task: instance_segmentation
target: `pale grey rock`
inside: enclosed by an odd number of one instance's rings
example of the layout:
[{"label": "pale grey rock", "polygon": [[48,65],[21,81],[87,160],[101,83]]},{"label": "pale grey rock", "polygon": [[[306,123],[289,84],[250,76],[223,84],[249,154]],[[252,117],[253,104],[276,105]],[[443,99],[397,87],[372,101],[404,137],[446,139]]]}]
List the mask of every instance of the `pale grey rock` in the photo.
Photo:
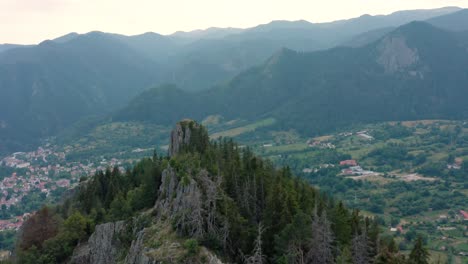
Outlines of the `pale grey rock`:
[{"label": "pale grey rock", "polygon": [[173,156],[177,154],[181,150],[183,146],[188,144],[190,143],[191,131],[188,125],[189,122],[193,122],[190,120],[186,120],[188,121],[182,121],[176,124],[176,126],[171,132],[170,143],[168,153],[169,156]]},{"label": "pale grey rock", "polygon": [[94,232],[85,244],[78,246],[75,250],[71,258],[70,263],[75,264],[115,264],[119,251],[117,236],[124,227],[124,221],[120,221],[118,222],[114,222],[97,225]]},{"label": "pale grey rock", "polygon": [[145,253],[149,251],[149,249],[145,247],[143,242],[144,240],[145,230],[141,230],[137,235],[137,236],[136,240],[132,241],[130,249],[127,255],[125,260],[125,264],[156,264],[157,262],[148,257]]},{"label": "pale grey rock", "polygon": [[387,36],[381,43],[377,48],[380,53],[380,55],[377,62],[384,67],[386,73],[394,73],[405,69],[410,66],[415,64],[419,61],[419,57],[417,49],[412,49],[408,46],[404,37],[402,36]]},{"label": "pale grey rock", "polygon": [[69,263],[74,264],[87,264],[91,263],[90,260],[90,251],[88,243],[87,242],[77,246],[74,250],[73,254]]}]

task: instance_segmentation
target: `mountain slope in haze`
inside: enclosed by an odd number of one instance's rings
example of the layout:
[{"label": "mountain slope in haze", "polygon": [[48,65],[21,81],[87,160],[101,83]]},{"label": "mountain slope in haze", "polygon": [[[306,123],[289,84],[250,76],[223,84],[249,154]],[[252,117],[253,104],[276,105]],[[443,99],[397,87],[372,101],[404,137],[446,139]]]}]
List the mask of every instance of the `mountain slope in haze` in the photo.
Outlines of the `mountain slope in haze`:
[{"label": "mountain slope in haze", "polygon": [[175,41],[186,44],[202,39],[219,39],[227,36],[232,34],[236,34],[241,32],[245,30],[240,28],[224,28],[213,27],[203,30],[195,30],[186,32],[182,31],[178,31],[168,36]]},{"label": "mountain slope in haze", "polygon": [[[445,30],[459,32],[468,31],[468,9],[462,9],[457,11],[430,18],[424,21],[432,25]],[[395,29],[395,27],[384,27],[373,30],[357,35],[346,41],[340,44],[343,46],[357,47],[366,45],[375,41],[387,34],[389,32]],[[418,20],[422,21],[425,19],[420,19]]]},{"label": "mountain slope in haze", "polygon": [[26,47],[29,45],[25,45],[9,44],[0,44],[0,53],[4,52],[8,50],[16,48]]},{"label": "mountain slope in haze", "polygon": [[429,23],[440,28],[453,31],[467,31],[468,29],[468,9],[464,9],[457,12],[451,13],[445,15],[432,18],[427,21]]},{"label": "mountain slope in haze", "polygon": [[[397,27],[416,20],[423,21],[437,16],[449,14],[461,9],[456,7],[448,7],[439,9],[402,11],[387,15],[373,16],[367,15],[352,19],[326,23],[311,23],[303,20],[297,21],[274,21],[270,23],[241,31],[236,34],[230,34],[220,38],[212,38],[200,39],[185,46],[170,60],[176,62],[170,67],[170,71],[166,76],[165,81],[174,83],[185,90],[195,91],[208,88],[216,84],[229,79],[247,68],[257,65],[268,58],[275,52],[283,47],[299,51],[316,51],[331,48],[346,42],[358,35],[374,30],[392,27]],[[378,40],[378,37],[373,37],[370,41]]]},{"label": "mountain slope in haze", "polygon": [[84,116],[109,112],[120,107],[127,102],[128,98],[138,94],[142,89],[154,84],[158,73],[158,66],[127,46],[104,34],[92,33],[75,38],[71,41],[64,43],[57,43],[53,41],[46,41],[37,46],[10,50],[0,54],[0,112],[0,134],[2,139],[0,145],[2,150],[8,146],[23,142],[31,142],[41,137],[51,135]]},{"label": "mountain slope in haze", "polygon": [[[196,94],[179,95],[191,97],[181,103],[166,97],[150,110],[143,102],[132,104],[119,113],[156,113],[161,109],[173,109],[172,115],[182,118],[187,117],[201,119],[209,115],[221,115],[229,120],[239,118],[250,120],[273,116],[277,121],[277,125],[283,128],[294,128],[305,134],[315,134],[355,123],[397,120],[443,118],[447,119],[468,118],[468,106],[464,102],[468,96],[468,56],[467,47],[457,34],[442,30],[422,22],[414,22],[394,30],[378,41],[360,48],[336,48],[325,51],[305,53],[284,49],[269,59],[264,65],[252,68],[235,77],[229,84]],[[135,116],[117,114],[114,118],[125,120],[139,119]],[[167,120],[152,114],[147,120],[160,123]],[[158,93],[154,91],[152,99],[157,101]]]},{"label": "mountain slope in haze", "polygon": [[[209,88],[216,84],[223,85],[239,73],[255,65],[260,64],[282,47],[305,51],[329,48],[356,34],[362,33],[379,26],[390,26],[410,20],[426,18],[455,11],[454,7],[434,10],[412,11],[401,12],[385,16],[365,16],[354,19],[329,23],[315,24],[304,21],[279,21],[240,31],[233,29],[212,29],[194,34],[191,40],[182,42],[173,36],[164,36],[154,33],[131,36],[93,32],[81,35],[74,33],[30,47],[18,49],[11,49],[0,53],[0,133],[1,137],[0,152],[10,149],[22,150],[25,143],[53,135],[75,121],[89,115],[103,115],[128,103],[131,98],[150,85],[173,82],[184,90],[195,91]],[[214,102],[211,107],[217,112],[219,102]]]},{"label": "mountain slope in haze", "polygon": [[395,27],[387,27],[385,28],[381,28],[363,33],[353,37],[350,39],[340,44],[342,45],[339,46],[351,47],[358,48],[356,47],[361,47],[378,40],[387,34],[396,29]]}]

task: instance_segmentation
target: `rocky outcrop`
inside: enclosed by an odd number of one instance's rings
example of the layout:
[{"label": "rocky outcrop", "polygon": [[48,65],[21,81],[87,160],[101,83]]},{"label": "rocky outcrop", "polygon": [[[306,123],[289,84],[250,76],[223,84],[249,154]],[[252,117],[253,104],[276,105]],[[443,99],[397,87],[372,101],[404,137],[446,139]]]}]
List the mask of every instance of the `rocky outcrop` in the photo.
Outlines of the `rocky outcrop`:
[{"label": "rocky outcrop", "polygon": [[176,189],[178,185],[179,181],[175,171],[172,167],[169,167],[162,172],[161,180],[161,184],[158,193],[159,200],[155,203],[159,210],[163,210],[164,213],[168,208],[169,208],[171,200],[170,198],[174,197],[176,192]]},{"label": "rocky outcrop", "polygon": [[192,120],[187,119],[177,123],[175,128],[172,130],[171,134],[170,143],[168,151],[168,155],[171,157],[176,155],[182,151],[187,152],[193,152],[204,153],[204,152],[209,144],[209,138],[207,130],[203,126]]},{"label": "rocky outcrop", "polygon": [[181,229],[186,230],[190,236],[199,237],[203,229],[202,226],[203,222],[202,209],[202,193],[196,182],[192,177],[188,177],[180,181],[179,181],[173,168],[170,167],[162,172],[162,183],[159,190],[159,198],[155,206],[156,210],[160,216],[167,217],[171,219],[176,220],[175,224]]},{"label": "rocky outcrop", "polygon": [[169,156],[173,156],[177,154],[181,150],[184,145],[188,145],[190,142],[192,132],[190,126],[190,124],[194,124],[198,126],[194,121],[190,120],[184,120],[178,123],[177,123],[175,128],[171,131],[170,143],[168,153]]},{"label": "rocky outcrop", "polygon": [[69,263],[74,264],[87,264],[91,263],[90,260],[90,249],[88,243],[83,243],[85,244],[78,245],[74,250],[73,254]]},{"label": "rocky outcrop", "polygon": [[[152,209],[141,214],[146,214],[144,218],[134,217],[132,221],[109,223],[96,226],[95,231],[86,243],[76,247],[70,263],[79,264],[145,264],[168,263],[201,263],[222,264],[221,260],[213,253],[204,247],[197,255],[187,255],[187,250],[180,239],[204,239],[206,234],[211,238],[218,236],[220,241],[227,241],[228,229],[218,214],[216,204],[221,198],[220,191],[221,177],[211,175],[207,170],[199,168],[191,168],[186,170],[176,169],[168,165],[162,172],[157,201]],[[202,126],[191,120],[185,120],[178,123],[172,132],[169,152],[169,156],[177,155],[181,151],[188,152],[203,151],[208,144],[209,140],[208,134]],[[123,233],[127,239],[130,232],[133,237],[131,244],[122,245],[119,241],[119,234]]]},{"label": "rocky outcrop", "polygon": [[116,237],[124,227],[124,221],[120,221],[118,222],[114,222],[97,225],[94,232],[89,238],[87,243],[81,245],[76,248],[70,262],[74,264],[115,264],[119,251],[119,247],[117,237]]},{"label": "rocky outcrop", "polygon": [[417,50],[411,48],[407,45],[406,40],[403,36],[387,36],[381,43],[378,48],[380,55],[377,61],[380,65],[382,65],[387,73],[394,73],[403,70],[419,61],[419,56]]},{"label": "rocky outcrop", "polygon": [[220,220],[216,209],[218,200],[221,199],[220,188],[221,182],[220,177],[212,176],[207,171],[202,169],[196,173],[190,172],[179,178],[174,169],[169,166],[162,174],[162,183],[159,190],[159,198],[156,202],[155,207],[158,217],[171,220],[178,234],[194,238],[201,239],[207,234],[219,237],[224,242],[223,238],[227,236],[226,229],[219,225]]},{"label": "rocky outcrop", "polygon": [[156,261],[149,258],[146,254],[149,250],[149,249],[145,247],[143,242],[144,240],[145,230],[141,230],[137,235],[136,239],[132,241],[130,249],[125,259],[125,264],[154,264],[158,263]]}]

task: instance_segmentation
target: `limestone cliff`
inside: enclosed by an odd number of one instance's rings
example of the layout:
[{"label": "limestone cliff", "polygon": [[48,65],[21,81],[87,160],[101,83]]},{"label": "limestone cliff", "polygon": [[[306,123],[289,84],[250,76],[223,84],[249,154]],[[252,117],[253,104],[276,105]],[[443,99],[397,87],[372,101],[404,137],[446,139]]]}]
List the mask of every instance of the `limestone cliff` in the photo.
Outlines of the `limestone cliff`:
[{"label": "limestone cliff", "polygon": [[[153,208],[141,213],[130,220],[97,225],[94,232],[87,242],[77,246],[69,263],[78,264],[145,264],[168,263],[203,263],[222,264],[221,260],[213,253],[204,247],[198,246],[198,240],[207,235],[220,237],[220,241],[226,241],[221,237],[227,237],[227,226],[221,224],[223,219],[216,213],[216,204],[220,197],[220,190],[221,178],[215,175],[210,175],[207,170],[196,167],[185,170],[177,169],[169,162],[161,174],[161,182],[158,192],[158,198]],[[185,120],[178,123],[171,134],[169,156],[173,157],[184,151],[192,152],[197,151],[203,151],[210,139],[202,126],[191,120]]]},{"label": "limestone cliff", "polygon": [[205,129],[201,125],[194,121],[189,119],[187,119],[177,123],[175,127],[171,132],[170,143],[168,151],[168,155],[171,157],[177,154],[185,148],[186,150],[203,152],[203,148],[208,144],[209,138],[207,133]]},{"label": "limestone cliff", "polygon": [[113,223],[107,223],[96,226],[95,231],[89,238],[87,243],[78,246],[75,250],[70,262],[74,264],[111,264],[115,263],[119,252],[119,246],[116,237],[122,230],[125,226],[123,221]]}]

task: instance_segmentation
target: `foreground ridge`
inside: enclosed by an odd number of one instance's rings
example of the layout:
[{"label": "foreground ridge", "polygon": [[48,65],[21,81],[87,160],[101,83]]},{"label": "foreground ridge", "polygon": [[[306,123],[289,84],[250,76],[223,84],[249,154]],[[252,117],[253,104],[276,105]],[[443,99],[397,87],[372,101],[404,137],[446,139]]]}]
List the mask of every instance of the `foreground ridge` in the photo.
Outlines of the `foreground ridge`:
[{"label": "foreground ridge", "polygon": [[361,216],[357,210],[350,211],[340,202],[336,202],[322,195],[307,183],[293,176],[287,168],[275,169],[270,162],[257,157],[247,148],[240,150],[232,140],[209,141],[208,133],[203,126],[191,120],[182,120],[172,130],[168,157],[159,157],[155,154],[152,159],[143,159],[132,169],[123,174],[117,169],[100,172],[81,183],[75,195],[60,205],[50,208],[44,207],[26,222],[19,237],[16,259],[18,263],[67,263],[87,264],[136,263],[140,264],[169,263],[341,263],[368,263],[374,259],[402,260],[406,258],[398,252],[392,239],[381,239],[377,222]]}]

